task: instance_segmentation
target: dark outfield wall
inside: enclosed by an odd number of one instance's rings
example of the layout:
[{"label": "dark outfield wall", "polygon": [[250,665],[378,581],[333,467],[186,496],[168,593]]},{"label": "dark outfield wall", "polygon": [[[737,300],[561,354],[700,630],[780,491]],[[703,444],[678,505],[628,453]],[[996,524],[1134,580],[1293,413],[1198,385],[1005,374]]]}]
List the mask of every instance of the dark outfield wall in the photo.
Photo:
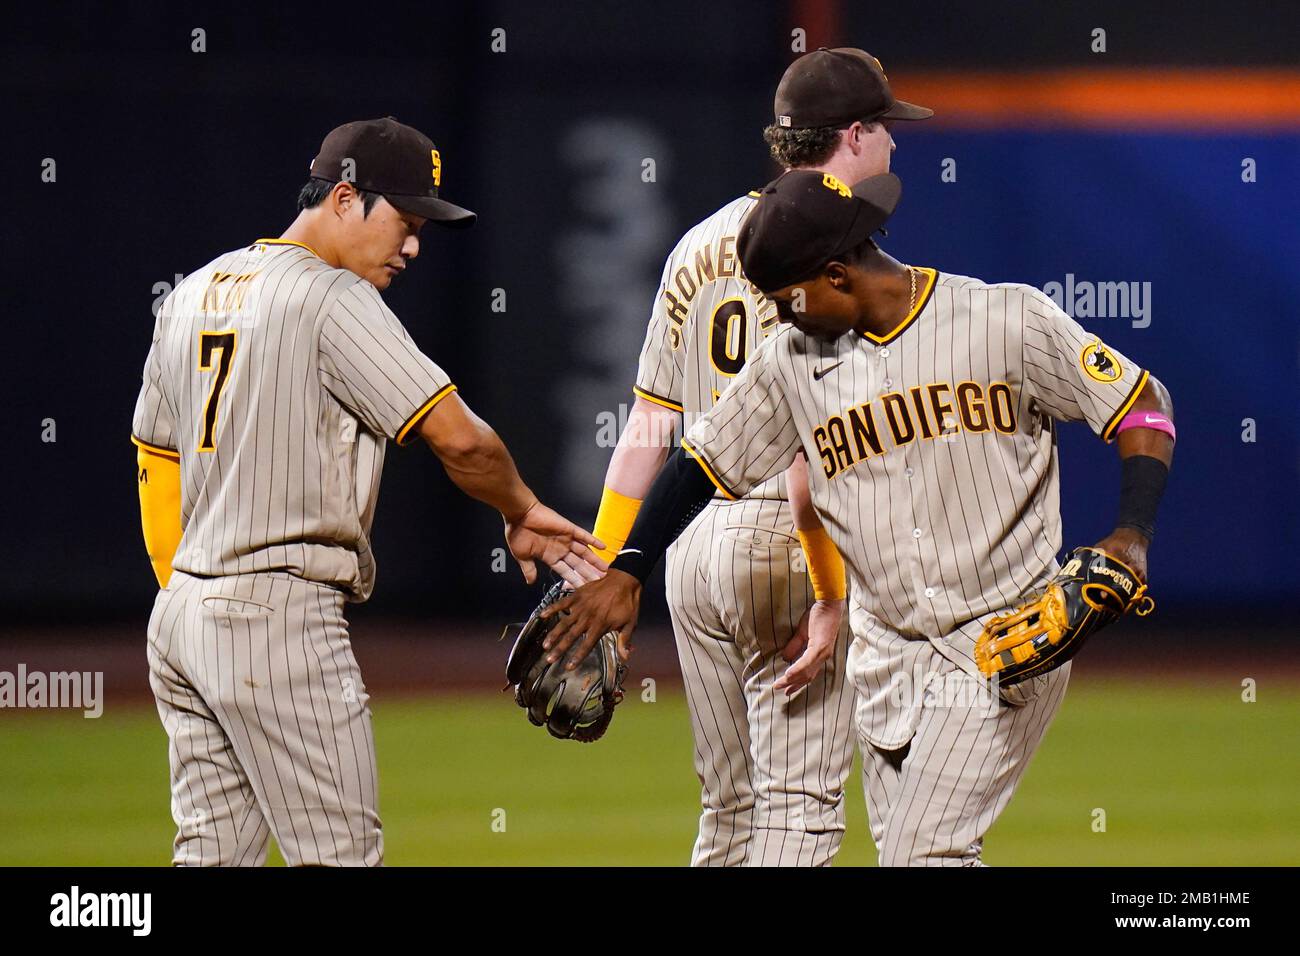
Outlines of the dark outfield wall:
[{"label": "dark outfield wall", "polygon": [[[759,138],[776,78],[788,60],[790,11],[784,4],[666,4],[586,8],[514,3],[423,11],[386,32],[369,25],[343,36],[318,16],[117,13],[27,21],[2,39],[8,121],[4,405],[5,572],[0,583],[10,622],[135,617],[148,607],[154,584],[140,543],[128,430],[156,300],[174,280],[222,251],[284,228],[320,136],[346,119],[389,114],[426,129],[443,149],[446,195],[481,212],[470,234],[427,234],[419,264],[388,298],[418,342],[450,371],[468,402],[496,425],[543,496],[590,520],[610,449],[601,443],[628,390],[663,259],[684,228],[772,174]],[[1174,132],[921,128],[899,132],[895,167],[907,187],[886,247],[904,260],[991,280],[1059,284],[1082,296],[1089,283],[1139,283],[1124,313],[1077,317],[1158,375],[1175,395],[1181,440],[1152,563],[1163,610],[1195,612],[1226,601],[1278,602],[1300,584],[1287,546],[1297,541],[1297,323],[1300,138],[1294,125],[1267,130]],[[491,512],[460,499],[425,450],[392,450],[374,536],[381,570],[373,610],[446,612],[450,600],[475,595],[467,614],[528,601],[515,573],[492,573],[499,528]],[[900,88],[910,68],[1088,65],[1084,19],[995,15],[986,11],[957,31],[952,14],[918,13],[926,31],[843,15],[831,43],[850,41],[879,52]],[[1114,64],[1284,65],[1283,30],[1250,33],[1251,16],[1166,22],[1158,44],[1149,17],[1115,11],[1107,19]],[[1062,431],[1066,544],[1096,540],[1113,517],[1118,473],[1114,452],[1077,425]],[[491,52],[492,30],[505,28],[505,53]],[[1257,181],[1242,182],[1242,159],[1255,159]],[[56,160],[55,182],[40,179],[44,159]],[[956,160],[956,182],[941,180],[944,160]],[[192,52],[193,28],[204,29],[205,52]]]}]

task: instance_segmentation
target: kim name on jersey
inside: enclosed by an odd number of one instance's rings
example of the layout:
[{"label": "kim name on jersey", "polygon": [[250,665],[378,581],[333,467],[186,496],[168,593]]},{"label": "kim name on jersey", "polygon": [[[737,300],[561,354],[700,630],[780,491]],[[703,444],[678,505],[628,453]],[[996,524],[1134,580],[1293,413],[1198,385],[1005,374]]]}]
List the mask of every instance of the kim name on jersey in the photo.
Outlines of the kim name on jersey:
[{"label": "kim name on jersey", "polygon": [[945,381],[907,388],[906,392],[891,392],[835,415],[815,428],[813,433],[826,478],[834,479],[861,461],[918,440],[947,439],[962,432],[1013,434],[1016,430],[1015,400],[1010,385],[998,381],[987,386],[971,381],[964,381],[955,386]]}]

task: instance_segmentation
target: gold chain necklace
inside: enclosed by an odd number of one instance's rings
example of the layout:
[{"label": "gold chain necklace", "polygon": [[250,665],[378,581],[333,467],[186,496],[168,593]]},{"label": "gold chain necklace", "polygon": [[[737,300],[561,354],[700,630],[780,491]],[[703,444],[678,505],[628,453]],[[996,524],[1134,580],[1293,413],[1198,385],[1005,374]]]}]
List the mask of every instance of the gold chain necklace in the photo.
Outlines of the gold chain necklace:
[{"label": "gold chain necklace", "polygon": [[909,305],[907,311],[906,316],[911,316],[915,305],[917,289],[916,272],[912,266],[908,265],[906,267],[909,273],[910,281],[910,290]]}]

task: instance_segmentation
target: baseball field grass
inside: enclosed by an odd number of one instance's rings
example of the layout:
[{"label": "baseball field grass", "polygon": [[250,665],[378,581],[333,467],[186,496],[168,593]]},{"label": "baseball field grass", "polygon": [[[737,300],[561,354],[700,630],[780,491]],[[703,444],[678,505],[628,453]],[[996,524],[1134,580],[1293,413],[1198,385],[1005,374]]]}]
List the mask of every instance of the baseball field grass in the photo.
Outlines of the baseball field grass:
[{"label": "baseball field grass", "polygon": [[[995,865],[1296,865],[1300,855],[1300,683],[1261,685],[1258,702],[1246,703],[1234,683],[1095,680],[1075,683],[1013,802],[986,840],[985,859]],[[690,857],[698,802],[685,701],[678,692],[661,692],[653,704],[630,694],[606,739],[592,746],[556,741],[531,726],[506,694],[371,699],[378,751],[387,862],[392,865],[680,865]],[[110,708],[97,721],[63,713],[0,712],[0,865],[162,865],[168,862],[173,829],[168,807],[166,739],[152,706]],[[871,865],[874,859],[857,769],[847,791],[848,827],[838,865]]]}]

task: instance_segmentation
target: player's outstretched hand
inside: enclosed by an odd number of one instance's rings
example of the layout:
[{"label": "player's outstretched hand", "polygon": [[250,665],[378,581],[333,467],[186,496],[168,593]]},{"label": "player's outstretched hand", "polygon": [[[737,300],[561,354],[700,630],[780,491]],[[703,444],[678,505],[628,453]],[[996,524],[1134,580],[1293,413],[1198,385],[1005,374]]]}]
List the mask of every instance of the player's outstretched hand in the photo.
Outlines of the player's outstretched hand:
[{"label": "player's outstretched hand", "polygon": [[626,661],[631,653],[630,640],[636,625],[642,584],[635,577],[622,571],[611,569],[602,579],[583,585],[541,613],[544,620],[560,615],[542,645],[548,650],[548,661],[554,662],[572,648],[566,662],[566,669],[572,669],[584,659],[601,636],[610,631],[618,631],[617,648],[620,659]]},{"label": "player's outstretched hand", "polygon": [[533,584],[538,576],[534,561],[541,560],[568,584],[576,588],[585,582],[597,579],[609,565],[591,549],[605,547],[603,542],[538,501],[514,521],[505,520],[505,536],[510,552],[519,565],[527,583]]},{"label": "player's outstretched hand", "polygon": [[816,677],[835,650],[845,607],[844,599],[829,601],[817,601],[806,610],[800,621],[795,634],[782,651],[783,659],[793,663],[773,685],[777,690],[784,690],[787,696],[793,696]]}]

